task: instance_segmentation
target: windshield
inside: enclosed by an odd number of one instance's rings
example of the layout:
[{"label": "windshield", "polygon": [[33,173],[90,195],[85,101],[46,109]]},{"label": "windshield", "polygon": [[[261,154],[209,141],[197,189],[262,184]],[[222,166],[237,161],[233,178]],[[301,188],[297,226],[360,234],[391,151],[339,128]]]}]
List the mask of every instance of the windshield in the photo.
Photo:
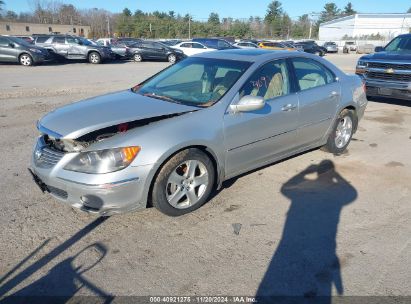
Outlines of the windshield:
[{"label": "windshield", "polygon": [[411,52],[411,37],[397,37],[388,44],[385,48],[386,51],[394,51],[398,52],[400,51]]},{"label": "windshield", "polygon": [[20,38],[14,37],[10,37],[10,36],[7,38],[14,42],[20,45],[31,47],[33,47],[33,45],[24,40]]},{"label": "windshield", "polygon": [[220,100],[248,68],[251,64],[250,62],[229,60],[206,58],[194,58],[188,58],[166,69],[144,83],[135,87],[133,91],[139,94],[150,97],[187,105],[192,105],[202,107],[208,107]]}]

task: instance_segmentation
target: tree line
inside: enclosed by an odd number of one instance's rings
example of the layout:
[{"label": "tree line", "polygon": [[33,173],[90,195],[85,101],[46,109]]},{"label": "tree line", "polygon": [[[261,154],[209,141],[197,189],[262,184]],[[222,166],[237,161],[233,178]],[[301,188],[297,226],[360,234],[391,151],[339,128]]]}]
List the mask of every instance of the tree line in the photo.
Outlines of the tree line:
[{"label": "tree line", "polygon": [[114,13],[101,9],[96,8],[80,10],[71,4],[65,4],[59,1],[51,0],[31,0],[30,5],[32,9],[31,12],[23,12],[18,14],[12,11],[6,11],[2,9],[6,1],[0,0],[0,18],[13,21],[58,24],[91,25],[90,38],[95,38],[115,35],[119,36],[149,38],[173,38],[212,37],[259,38],[289,39],[308,38],[317,38],[319,24],[341,17],[351,15],[356,13],[351,2],[341,9],[334,2],[326,3],[320,13],[305,14],[293,20],[283,8],[281,1],[271,1],[268,6],[264,17],[252,16],[246,19],[239,19],[228,17],[221,18],[217,12],[210,13],[208,19],[203,21],[193,19],[189,14],[181,15],[173,11],[165,12],[156,11],[152,12],[144,12],[139,9],[133,12],[129,8],[125,8],[121,13]]}]

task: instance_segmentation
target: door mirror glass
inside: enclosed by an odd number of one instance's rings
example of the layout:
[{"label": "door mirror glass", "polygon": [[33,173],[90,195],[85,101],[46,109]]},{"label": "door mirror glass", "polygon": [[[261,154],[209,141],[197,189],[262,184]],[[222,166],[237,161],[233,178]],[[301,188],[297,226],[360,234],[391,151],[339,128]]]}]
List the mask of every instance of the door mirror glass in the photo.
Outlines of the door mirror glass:
[{"label": "door mirror glass", "polygon": [[237,104],[231,105],[230,104],[230,109],[234,112],[249,112],[258,110],[264,107],[265,103],[264,98],[259,96],[246,95],[241,98]]},{"label": "door mirror glass", "polygon": [[375,48],[375,52],[380,52],[384,51],[384,47],[379,46]]}]

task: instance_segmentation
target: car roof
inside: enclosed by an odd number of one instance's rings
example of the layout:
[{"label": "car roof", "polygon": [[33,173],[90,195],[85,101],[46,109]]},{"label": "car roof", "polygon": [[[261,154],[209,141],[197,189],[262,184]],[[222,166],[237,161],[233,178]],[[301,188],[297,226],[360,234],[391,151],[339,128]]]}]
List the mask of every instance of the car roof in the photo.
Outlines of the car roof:
[{"label": "car roof", "polygon": [[402,34],[396,37],[407,38],[411,38],[411,33],[409,34]]},{"label": "car roof", "polygon": [[295,56],[304,57],[311,57],[306,54],[301,52],[295,51],[278,51],[262,49],[229,49],[227,50],[221,50],[213,52],[207,52],[194,55],[193,56],[197,57],[219,59],[236,60],[240,61],[257,62],[262,61],[279,58],[290,57],[297,57]]}]

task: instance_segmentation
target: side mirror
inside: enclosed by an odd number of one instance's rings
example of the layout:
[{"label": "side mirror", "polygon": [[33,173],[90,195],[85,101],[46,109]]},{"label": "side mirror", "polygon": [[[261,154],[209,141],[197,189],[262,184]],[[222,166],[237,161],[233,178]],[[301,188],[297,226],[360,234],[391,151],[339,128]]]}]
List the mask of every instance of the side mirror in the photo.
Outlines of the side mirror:
[{"label": "side mirror", "polygon": [[384,47],[378,46],[379,47],[375,47],[375,52],[380,52],[384,51]]},{"label": "side mirror", "polygon": [[15,48],[15,44],[13,43],[9,43],[9,45],[11,48]]},{"label": "side mirror", "polygon": [[78,41],[78,45],[83,45],[83,42],[82,41]]},{"label": "side mirror", "polygon": [[246,95],[241,98],[237,104],[234,104],[230,105],[230,108],[234,113],[239,112],[249,112],[261,109],[265,106],[265,101],[263,97],[257,96]]}]

